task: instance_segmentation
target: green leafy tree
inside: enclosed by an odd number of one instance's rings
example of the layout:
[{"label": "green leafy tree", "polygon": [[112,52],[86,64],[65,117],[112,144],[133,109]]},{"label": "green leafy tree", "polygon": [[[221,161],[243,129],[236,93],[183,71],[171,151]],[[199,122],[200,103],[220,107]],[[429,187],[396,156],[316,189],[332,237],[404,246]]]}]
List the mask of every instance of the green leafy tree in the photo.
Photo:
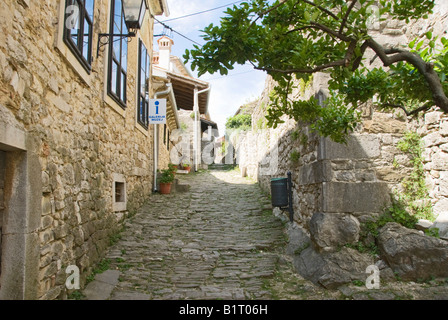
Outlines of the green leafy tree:
[{"label": "green leafy tree", "polygon": [[226,129],[233,129],[250,130],[252,118],[250,114],[238,114],[238,115],[231,117],[228,118],[226,122]]},{"label": "green leafy tree", "polygon": [[[448,113],[447,81],[448,67],[448,40],[444,38],[437,39],[429,31],[425,39],[394,47],[383,46],[370,35],[376,20],[394,19],[408,22],[427,19],[434,7],[434,0],[284,0],[272,2],[265,0],[250,0],[228,9],[219,26],[211,25],[202,30],[205,45],[186,51],[184,58],[192,63],[192,69],[198,69],[199,74],[220,72],[224,76],[236,65],[250,63],[255,69],[267,71],[277,83],[267,115],[268,124],[274,127],[281,123],[283,115],[308,123],[315,131],[338,142],[344,142],[348,133],[353,130],[360,121],[359,106],[373,99],[378,107],[389,110],[402,109],[409,116],[424,112],[435,105],[443,112]],[[302,79],[306,82],[315,72],[325,72],[329,74],[330,97],[324,103],[320,103],[314,98],[307,100],[291,100],[290,95],[297,80]],[[373,60],[381,60],[383,68],[370,68],[371,59],[366,58],[368,50],[373,50],[375,56]]]}]

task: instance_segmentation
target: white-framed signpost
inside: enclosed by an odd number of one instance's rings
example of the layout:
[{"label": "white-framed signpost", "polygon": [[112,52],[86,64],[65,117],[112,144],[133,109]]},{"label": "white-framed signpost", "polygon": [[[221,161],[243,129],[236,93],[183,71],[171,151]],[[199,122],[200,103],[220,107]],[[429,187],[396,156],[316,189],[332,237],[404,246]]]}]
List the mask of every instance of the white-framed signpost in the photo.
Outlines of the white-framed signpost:
[{"label": "white-framed signpost", "polygon": [[167,104],[167,100],[165,99],[151,99],[150,101],[149,120],[149,124],[166,124]]}]

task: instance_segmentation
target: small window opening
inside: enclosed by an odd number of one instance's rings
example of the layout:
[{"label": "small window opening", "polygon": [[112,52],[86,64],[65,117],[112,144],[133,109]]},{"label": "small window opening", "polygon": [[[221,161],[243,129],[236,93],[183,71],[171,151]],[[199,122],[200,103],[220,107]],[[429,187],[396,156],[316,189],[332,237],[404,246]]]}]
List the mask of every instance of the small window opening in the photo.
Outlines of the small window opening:
[{"label": "small window opening", "polygon": [[115,202],[125,202],[125,183],[121,182],[115,182]]}]

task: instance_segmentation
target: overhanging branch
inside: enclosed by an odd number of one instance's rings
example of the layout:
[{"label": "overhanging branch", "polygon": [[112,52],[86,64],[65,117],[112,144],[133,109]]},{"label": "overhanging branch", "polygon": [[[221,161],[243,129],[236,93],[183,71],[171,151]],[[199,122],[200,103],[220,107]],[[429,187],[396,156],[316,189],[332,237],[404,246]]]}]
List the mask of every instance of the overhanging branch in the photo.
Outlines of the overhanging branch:
[{"label": "overhanging branch", "polygon": [[439,107],[443,112],[448,113],[448,98],[443,90],[443,86],[438,75],[435,71],[432,64],[424,61],[418,54],[407,51],[394,49],[386,49],[374,40],[370,38],[366,41],[368,45],[378,56],[386,67],[390,66],[395,63],[402,61],[407,62],[414,66],[425,78],[431,91],[435,105]]},{"label": "overhanging branch", "polygon": [[255,69],[270,72],[281,73],[286,74],[299,73],[303,73],[310,74],[325,70],[334,67],[341,66],[345,66],[346,64],[346,60],[345,58],[340,60],[321,65],[311,69],[285,69],[267,68],[254,66]]},{"label": "overhanging branch", "polygon": [[304,2],[319,9],[321,11],[330,16],[336,20],[339,20],[339,18],[334,14],[330,11],[323,7],[312,2],[308,0],[303,0],[303,2]]},{"label": "overhanging branch", "polygon": [[420,107],[416,109],[409,111],[403,106],[402,105],[386,103],[381,105],[384,107],[394,108],[398,108],[403,110],[407,116],[411,116],[416,115],[421,112],[429,110],[433,105],[433,103],[431,102],[427,102],[427,103]]},{"label": "overhanging branch", "polygon": [[343,34],[342,33],[345,27],[349,16],[354,7],[357,2],[357,0],[352,0],[351,4],[350,5],[347,10],[346,14],[345,14],[343,19],[339,30],[339,34]]}]

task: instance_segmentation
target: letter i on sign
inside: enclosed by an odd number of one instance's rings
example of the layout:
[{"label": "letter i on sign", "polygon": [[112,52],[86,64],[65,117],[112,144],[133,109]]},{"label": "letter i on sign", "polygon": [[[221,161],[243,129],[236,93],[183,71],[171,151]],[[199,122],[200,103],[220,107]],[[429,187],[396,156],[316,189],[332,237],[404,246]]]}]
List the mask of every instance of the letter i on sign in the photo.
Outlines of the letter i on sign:
[{"label": "letter i on sign", "polygon": [[158,101],[155,102],[156,110],[156,115],[160,114],[159,113],[159,106],[160,102]]}]

